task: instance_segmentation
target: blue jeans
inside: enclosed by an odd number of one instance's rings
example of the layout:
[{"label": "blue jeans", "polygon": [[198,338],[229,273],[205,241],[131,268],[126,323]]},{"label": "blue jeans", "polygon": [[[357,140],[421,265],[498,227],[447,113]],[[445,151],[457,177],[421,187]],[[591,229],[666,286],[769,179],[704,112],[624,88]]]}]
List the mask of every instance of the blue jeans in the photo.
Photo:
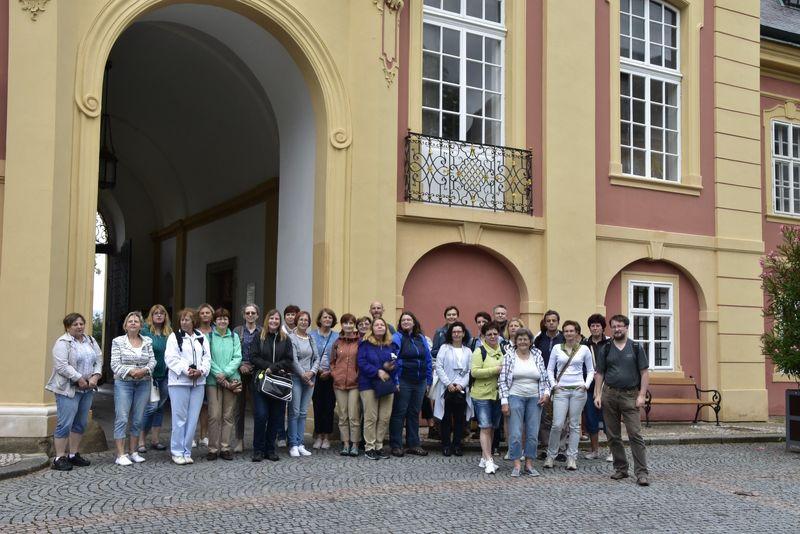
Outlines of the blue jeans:
[{"label": "blue jeans", "polygon": [[553,394],[552,398],[553,408],[553,421],[547,450],[548,457],[553,458],[557,455],[559,447],[560,437],[568,416],[569,420],[569,434],[566,454],[568,458],[576,459],[581,432],[581,415],[587,399],[587,392],[583,389],[568,389],[558,388]]},{"label": "blue jeans", "polygon": [[509,422],[509,457],[513,460],[519,460],[523,454],[521,440],[522,442],[523,424],[525,429],[526,441],[524,451],[525,459],[536,459],[538,444],[536,437],[538,433],[541,419],[542,407],[538,404],[539,396],[527,397],[521,397],[510,394],[508,401],[510,413]]},{"label": "blue jeans", "polygon": [[153,427],[160,428],[163,422],[163,407],[169,398],[168,377],[154,378],[153,380],[159,390],[160,398],[159,402],[149,402],[145,409],[142,430],[146,433],[150,431]]},{"label": "blue jeans", "polygon": [[426,383],[423,379],[419,384],[401,379],[399,390],[394,396],[392,412],[390,423],[390,448],[401,448],[404,423],[406,430],[406,441],[407,447],[411,448],[420,446],[419,429],[419,418],[422,402],[425,393]]},{"label": "blue jeans", "polygon": [[476,419],[477,419],[479,428],[498,428],[501,421],[501,406],[499,400],[477,399],[473,398],[472,401]]},{"label": "blue jeans", "polygon": [[289,414],[287,430],[288,443],[289,447],[298,446],[303,444],[304,433],[305,429],[308,405],[313,393],[314,385],[307,385],[300,376],[292,375],[292,398],[289,404]]},{"label": "blue jeans", "polygon": [[88,415],[91,407],[94,393],[91,389],[83,392],[76,391],[74,397],[70,398],[64,395],[59,394],[55,394],[57,413],[57,421],[54,433],[54,438],[67,438],[70,433],[83,434],[88,421]]},{"label": "blue jeans", "polygon": [[265,456],[275,452],[275,440],[279,428],[282,427],[286,410],[286,402],[281,401],[268,396],[259,391],[255,388],[252,388],[253,394],[253,414],[254,424],[253,445],[254,453],[261,452]]},{"label": "blue jeans", "polygon": [[115,407],[114,440],[125,438],[129,417],[131,421],[129,434],[138,438],[141,431],[145,408],[149,401],[151,384],[149,379],[141,380],[123,380],[117,379],[114,383],[114,403]]},{"label": "blue jeans", "polygon": [[173,456],[191,456],[192,443],[205,395],[205,386],[201,384],[196,386],[182,385],[169,386],[169,395],[171,407],[172,423],[172,428],[170,444],[170,451]]},{"label": "blue jeans", "polygon": [[603,414],[602,408],[598,409],[594,404],[594,381],[592,383],[587,391],[587,399],[584,409],[584,413],[586,421],[586,426],[587,432],[591,435],[598,434],[601,426],[602,425],[604,429]]}]

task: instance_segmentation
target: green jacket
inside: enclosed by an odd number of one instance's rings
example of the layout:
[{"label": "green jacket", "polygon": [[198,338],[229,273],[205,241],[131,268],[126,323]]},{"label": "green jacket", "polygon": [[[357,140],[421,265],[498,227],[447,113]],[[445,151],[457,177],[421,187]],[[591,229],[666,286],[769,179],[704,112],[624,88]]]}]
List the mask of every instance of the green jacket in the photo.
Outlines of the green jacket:
[{"label": "green jacket", "polygon": [[238,369],[242,361],[241,344],[238,335],[227,329],[224,335],[220,335],[215,327],[207,336],[211,352],[211,365],[210,372],[206,380],[206,385],[216,386],[216,375],[220,373],[224,374],[228,380],[232,381],[241,379]]},{"label": "green jacket", "polygon": [[471,390],[471,398],[481,400],[498,400],[498,378],[503,359],[502,347],[498,344],[497,348],[493,349],[486,345],[484,345],[487,354],[485,360],[483,359],[481,346],[477,347],[473,353],[472,357],[471,374],[474,380]]}]

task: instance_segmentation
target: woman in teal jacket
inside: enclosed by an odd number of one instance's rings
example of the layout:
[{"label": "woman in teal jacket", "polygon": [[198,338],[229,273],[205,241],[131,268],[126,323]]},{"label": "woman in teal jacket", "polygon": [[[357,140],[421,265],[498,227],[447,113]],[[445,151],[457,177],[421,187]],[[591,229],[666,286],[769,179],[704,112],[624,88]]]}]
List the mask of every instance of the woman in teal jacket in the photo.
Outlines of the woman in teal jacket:
[{"label": "woman in teal jacket", "polygon": [[206,397],[208,401],[209,419],[209,451],[205,459],[212,461],[220,457],[225,460],[232,460],[233,456],[229,444],[236,417],[237,396],[242,390],[239,368],[242,361],[241,345],[238,335],[229,328],[230,320],[230,311],[224,308],[218,308],[215,312],[215,328],[207,335],[211,354],[211,369],[206,381]]},{"label": "woman in teal jacket", "polygon": [[173,332],[169,315],[165,307],[160,304],[156,304],[151,307],[141,331],[142,335],[152,340],[152,346],[156,362],[152,375],[153,386],[159,390],[159,397],[157,401],[150,402],[145,409],[142,430],[139,441],[138,453],[143,453],[147,452],[146,437],[150,432],[150,448],[161,451],[168,448],[159,442],[159,433],[162,425],[164,406],[169,398],[167,370],[165,359],[165,350],[168,337]]}]

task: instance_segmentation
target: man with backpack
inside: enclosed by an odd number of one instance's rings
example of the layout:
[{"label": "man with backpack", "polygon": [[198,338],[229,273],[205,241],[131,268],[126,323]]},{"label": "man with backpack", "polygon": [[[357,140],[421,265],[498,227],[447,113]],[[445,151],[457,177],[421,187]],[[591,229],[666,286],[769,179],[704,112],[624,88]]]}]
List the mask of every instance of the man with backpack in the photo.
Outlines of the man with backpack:
[{"label": "man with backpack", "polygon": [[598,409],[602,408],[606,432],[613,457],[614,473],[610,477],[615,480],[620,480],[628,477],[628,463],[621,436],[621,422],[625,423],[634,462],[634,469],[638,485],[649,486],[649,475],[647,466],[645,444],[641,434],[640,409],[644,404],[649,381],[648,369],[649,359],[642,347],[628,338],[629,318],[623,315],[615,315],[609,321],[613,337],[613,342],[605,344],[596,356],[597,364],[595,383],[594,403]]}]

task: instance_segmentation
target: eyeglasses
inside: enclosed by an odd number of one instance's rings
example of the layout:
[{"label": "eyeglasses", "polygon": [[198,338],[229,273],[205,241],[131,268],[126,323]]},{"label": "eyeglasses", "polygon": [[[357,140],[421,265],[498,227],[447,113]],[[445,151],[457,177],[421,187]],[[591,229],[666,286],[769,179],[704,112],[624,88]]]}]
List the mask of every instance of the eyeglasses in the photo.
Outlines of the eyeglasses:
[{"label": "eyeglasses", "polygon": [[246,314],[244,315],[257,315],[257,313],[256,312],[249,311],[244,313]]}]

